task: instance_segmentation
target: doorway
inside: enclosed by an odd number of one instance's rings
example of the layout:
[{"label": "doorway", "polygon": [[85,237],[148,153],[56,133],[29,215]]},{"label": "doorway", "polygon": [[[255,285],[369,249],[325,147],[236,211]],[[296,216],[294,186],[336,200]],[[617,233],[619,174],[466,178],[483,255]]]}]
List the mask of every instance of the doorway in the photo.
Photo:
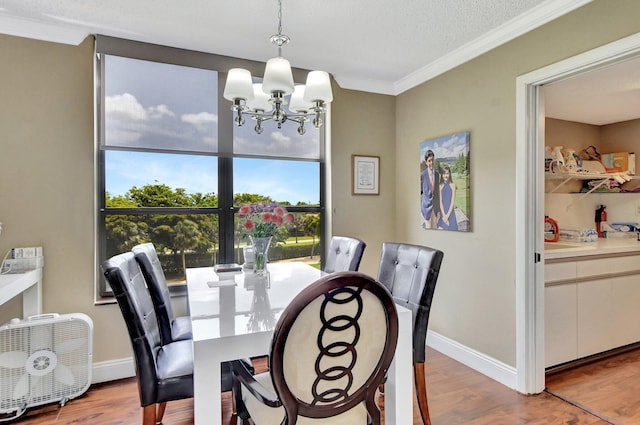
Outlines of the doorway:
[{"label": "doorway", "polygon": [[544,219],[544,174],[539,171],[544,169],[544,100],[540,88],[544,85],[580,74],[640,55],[640,33],[620,40],[518,77],[516,83],[516,160],[517,164],[516,187],[516,322],[516,347],[517,391],[526,394],[540,393],[545,388],[544,338],[544,269],[542,224]]}]

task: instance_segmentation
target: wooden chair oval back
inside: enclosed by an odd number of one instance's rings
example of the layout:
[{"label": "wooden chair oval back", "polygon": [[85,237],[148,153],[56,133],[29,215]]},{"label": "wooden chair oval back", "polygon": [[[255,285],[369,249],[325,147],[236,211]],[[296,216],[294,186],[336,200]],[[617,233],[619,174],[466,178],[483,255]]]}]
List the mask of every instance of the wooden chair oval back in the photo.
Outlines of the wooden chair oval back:
[{"label": "wooden chair oval back", "polygon": [[398,332],[398,321],[395,306],[387,290],[373,278],[357,272],[340,272],[325,276],[304,290],[284,311],[275,329],[270,358],[270,369],[274,386],[289,419],[300,415],[312,418],[324,418],[334,416],[351,409],[359,403],[365,402],[368,414],[374,424],[380,423],[380,413],[374,401],[376,388],[382,383],[394,355]]}]

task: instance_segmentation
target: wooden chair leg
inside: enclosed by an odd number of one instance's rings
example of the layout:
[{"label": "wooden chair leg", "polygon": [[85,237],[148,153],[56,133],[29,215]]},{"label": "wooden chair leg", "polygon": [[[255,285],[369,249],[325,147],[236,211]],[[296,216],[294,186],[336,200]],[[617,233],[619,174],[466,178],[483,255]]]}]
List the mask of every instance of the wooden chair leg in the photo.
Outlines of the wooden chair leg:
[{"label": "wooden chair leg", "polygon": [[158,404],[157,409],[156,419],[156,423],[161,423],[163,419],[164,414],[166,409],[167,402],[163,402]]},{"label": "wooden chair leg", "polygon": [[426,389],[425,374],[425,363],[414,363],[414,378],[418,403],[419,408],[424,425],[431,425],[429,414],[427,399]]},{"label": "wooden chair leg", "polygon": [[143,425],[156,425],[156,407],[155,403],[147,406],[146,405],[143,409]]}]

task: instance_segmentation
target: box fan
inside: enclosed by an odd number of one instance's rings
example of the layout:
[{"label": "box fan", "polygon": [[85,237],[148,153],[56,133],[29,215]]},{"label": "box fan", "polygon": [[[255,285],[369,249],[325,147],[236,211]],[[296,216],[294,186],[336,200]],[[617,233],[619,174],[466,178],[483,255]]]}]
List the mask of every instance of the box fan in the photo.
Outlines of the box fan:
[{"label": "box fan", "polygon": [[71,314],[46,314],[33,316],[23,320],[14,319],[0,327],[0,422],[10,421],[22,415],[27,408],[57,402],[62,406],[68,401],[81,395],[87,390],[91,382],[93,324],[91,318],[81,312]]}]

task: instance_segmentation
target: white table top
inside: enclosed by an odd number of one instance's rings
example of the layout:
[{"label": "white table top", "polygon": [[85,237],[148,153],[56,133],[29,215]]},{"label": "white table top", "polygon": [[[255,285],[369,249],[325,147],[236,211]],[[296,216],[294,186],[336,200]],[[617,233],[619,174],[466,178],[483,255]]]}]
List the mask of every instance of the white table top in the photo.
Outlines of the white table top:
[{"label": "white table top", "polygon": [[192,318],[193,334],[194,341],[247,335],[259,332],[272,331],[282,311],[301,290],[322,276],[323,272],[301,262],[289,262],[268,264],[268,276],[259,277],[250,270],[246,273],[240,271],[227,280],[221,280],[211,267],[192,269],[187,269],[187,279],[189,298],[189,311]]},{"label": "white table top", "polygon": [[6,274],[0,275],[0,306],[21,293],[23,294],[23,318],[42,313],[42,290],[41,286],[42,274],[42,269],[38,268],[33,270],[22,272],[24,273]]},{"label": "white table top", "polygon": [[[221,425],[220,363],[224,361],[267,354],[275,325],[282,311],[301,290],[321,277],[325,273],[301,262],[268,263],[269,279],[259,279],[252,271],[241,272],[221,281],[212,268],[187,269],[188,304],[192,320],[194,351],[194,425]],[[413,387],[412,380],[411,311],[397,305],[399,324],[398,346],[385,383],[385,422],[389,425],[403,425],[411,422],[413,411],[411,402]]]}]

